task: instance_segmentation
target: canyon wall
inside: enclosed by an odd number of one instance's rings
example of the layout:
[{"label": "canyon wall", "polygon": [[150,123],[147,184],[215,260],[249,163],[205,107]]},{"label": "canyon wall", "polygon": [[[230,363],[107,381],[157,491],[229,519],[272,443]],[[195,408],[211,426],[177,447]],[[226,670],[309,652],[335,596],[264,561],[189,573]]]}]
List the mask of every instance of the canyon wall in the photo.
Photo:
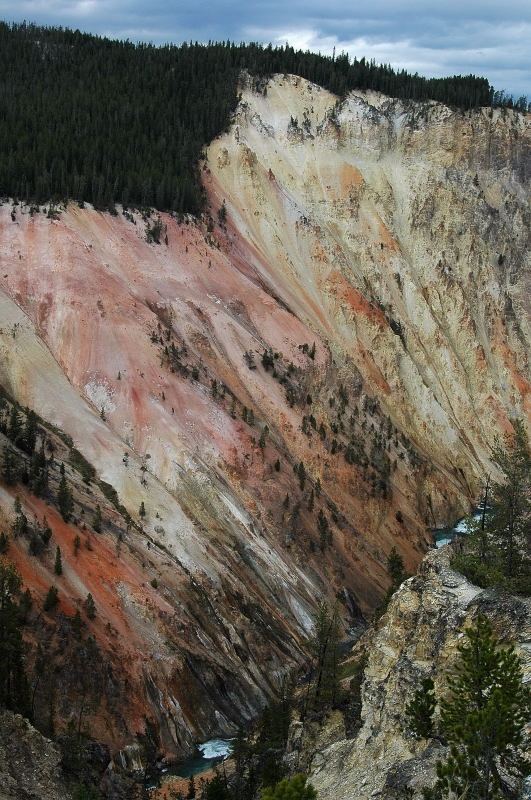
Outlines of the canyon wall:
[{"label": "canyon wall", "polygon": [[[298,77],[278,76],[266,82],[243,81],[241,101],[230,129],[207,147],[201,170],[209,210],[201,221],[118,209],[115,215],[73,205],[59,211],[6,202],[0,209],[0,375],[6,425],[12,402],[35,410],[43,420],[39,435],[54,455],[48,495],[37,499],[27,487],[0,485],[4,529],[11,528],[17,494],[29,519],[46,517],[53,533],[50,547],[36,558],[23,537],[13,538],[7,555],[17,564],[39,610],[49,585],[59,585],[60,608],[30,620],[30,641],[54,640],[90,592],[96,601],[97,618],[83,622],[96,641],[107,677],[87,716],[87,726],[116,750],[147,728],[158,731],[160,752],[176,756],[189,751],[193,740],[230,732],[254,715],[274,692],[287,669],[304,662],[313,609],[319,596],[339,597],[346,632],[374,609],[387,589],[386,556],[395,545],[412,571],[431,543],[428,528],[464,514],[477,497],[494,437],[509,430],[511,416],[529,416],[529,118],[507,110],[456,112],[437,104],[407,104],[378,95],[353,93],[344,102]],[[65,524],[54,507],[62,461],[74,492],[74,518]],[[76,451],[94,468],[88,485],[76,465]],[[55,545],[61,546],[64,568],[60,578],[53,573]],[[96,504],[103,510],[102,532],[92,530]],[[73,541],[80,531],[89,544],[75,554]],[[59,725],[68,716],[67,703],[56,712]]]}]

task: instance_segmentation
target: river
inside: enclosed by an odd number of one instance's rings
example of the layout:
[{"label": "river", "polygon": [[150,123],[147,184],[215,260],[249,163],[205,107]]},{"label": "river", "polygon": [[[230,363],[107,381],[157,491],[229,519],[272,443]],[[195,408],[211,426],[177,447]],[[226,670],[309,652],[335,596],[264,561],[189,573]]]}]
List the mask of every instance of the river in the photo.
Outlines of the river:
[{"label": "river", "polygon": [[471,516],[462,518],[451,527],[437,528],[432,530],[434,536],[435,546],[439,548],[452,541],[457,537],[469,534],[469,523],[471,519],[477,520],[481,518],[482,512],[482,508],[480,504],[476,509]]},{"label": "river", "polygon": [[173,764],[163,769],[158,780],[150,781],[147,788],[155,788],[160,785],[160,782],[169,776],[174,776],[184,778],[188,778],[205,772],[223,761],[231,754],[233,745],[233,740],[216,738],[207,741],[197,746],[197,753],[185,760],[181,762]]}]

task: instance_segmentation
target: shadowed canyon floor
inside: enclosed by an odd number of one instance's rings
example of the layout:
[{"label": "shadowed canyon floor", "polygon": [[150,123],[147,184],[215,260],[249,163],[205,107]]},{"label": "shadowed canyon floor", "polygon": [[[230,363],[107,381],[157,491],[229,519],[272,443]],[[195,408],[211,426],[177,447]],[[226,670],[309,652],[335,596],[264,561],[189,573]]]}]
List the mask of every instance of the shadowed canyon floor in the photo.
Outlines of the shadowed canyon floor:
[{"label": "shadowed canyon floor", "polygon": [[[210,145],[201,171],[211,213],[200,222],[119,210],[116,216],[70,205],[57,215],[6,202],[0,209],[0,384],[7,396],[6,417],[13,399],[59,429],[40,425],[39,437],[51,444],[50,494],[57,491],[61,461],[74,492],[74,518],[66,524],[52,506],[23,487],[0,486],[0,504],[6,529],[12,524],[14,496],[18,494],[28,519],[46,517],[53,533],[49,549],[31,556],[24,536],[12,541],[9,550],[39,608],[51,583],[59,585],[60,608],[43,616],[46,645],[61,654],[59,633],[90,591],[96,602],[97,617],[84,623],[95,638],[102,666],[101,693],[86,710],[86,727],[116,749],[131,743],[147,724],[160,732],[160,750],[171,755],[185,755],[194,739],[231,734],[239,723],[255,716],[288,668],[303,662],[315,601],[323,594],[340,599],[346,630],[376,606],[387,588],[386,557],[394,544],[412,571],[429,545],[428,527],[459,517],[475,499],[494,437],[508,429],[511,415],[529,415],[529,210],[530,118],[508,111],[454,112],[438,104],[407,104],[378,95],[351,94],[344,103],[301,79],[279,76],[254,88],[249,81],[230,130]],[[88,484],[76,468],[72,446],[95,468]],[[72,699],[77,689],[64,651],[60,670]],[[53,574],[55,546],[61,547],[64,569],[60,578]],[[94,532],[92,518],[97,504],[102,508],[102,533]],[[148,240],[158,218],[161,223],[160,243]],[[64,724],[68,703],[56,707],[57,724]],[[34,623],[31,635],[34,646],[44,636]],[[83,547],[73,552],[80,531]]]}]

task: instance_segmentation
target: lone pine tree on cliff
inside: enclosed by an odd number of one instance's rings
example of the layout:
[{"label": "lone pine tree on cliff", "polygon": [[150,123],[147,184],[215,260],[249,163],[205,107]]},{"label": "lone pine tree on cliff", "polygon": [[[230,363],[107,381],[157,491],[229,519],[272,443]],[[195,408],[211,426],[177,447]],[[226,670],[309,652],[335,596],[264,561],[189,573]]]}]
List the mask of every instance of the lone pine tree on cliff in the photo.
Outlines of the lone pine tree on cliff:
[{"label": "lone pine tree on cliff", "polygon": [[339,642],[340,636],[339,617],[337,607],[331,609],[326,602],[322,600],[319,604],[314,620],[314,633],[312,643],[312,647],[314,663],[313,670],[313,682],[309,687],[311,691],[311,705],[314,710],[320,710],[335,705],[339,696]]},{"label": "lone pine tree on cliff", "polygon": [[504,573],[508,578],[514,578],[521,570],[529,548],[531,533],[531,455],[526,431],[522,420],[513,421],[514,435],[506,438],[504,444],[498,441],[493,449],[493,459],[503,475],[502,483],[494,483],[492,493],[492,508],[489,518],[489,527],[491,535],[502,552]]},{"label": "lone pine tree on cliff", "polygon": [[60,546],[56,546],[56,554],[55,559],[54,570],[55,574],[59,576],[62,575],[63,570],[62,565],[62,560]]},{"label": "lone pine tree on cliff", "polygon": [[450,746],[450,753],[446,761],[438,764],[436,785],[424,792],[425,800],[496,800],[519,797],[524,777],[531,773],[531,760],[523,754],[524,730],[531,708],[529,688],[523,685],[523,674],[519,659],[512,646],[502,647],[486,617],[479,616],[474,625],[465,631],[465,642],[459,645],[459,659],[449,679],[449,695],[440,702],[441,714],[441,733]]}]

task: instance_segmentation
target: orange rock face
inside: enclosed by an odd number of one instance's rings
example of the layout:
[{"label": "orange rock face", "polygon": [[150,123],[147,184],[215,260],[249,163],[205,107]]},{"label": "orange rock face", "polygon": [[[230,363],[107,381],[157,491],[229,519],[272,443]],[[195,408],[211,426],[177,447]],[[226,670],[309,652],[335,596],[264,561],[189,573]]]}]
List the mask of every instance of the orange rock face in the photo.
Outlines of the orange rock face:
[{"label": "orange rock face", "polygon": [[[66,433],[103,481],[116,489],[122,511],[96,483],[89,491],[70,467],[76,511],[70,523],[25,488],[0,487],[5,526],[12,524],[12,501],[17,492],[29,518],[46,516],[53,533],[50,552],[30,557],[25,540],[12,541],[9,552],[40,607],[50,583],[60,583],[60,608],[46,622],[51,632],[59,614],[71,618],[90,591],[97,606],[97,618],[86,623],[113,678],[86,715],[92,731],[116,749],[132,742],[147,720],[158,730],[161,751],[178,756],[197,738],[229,733],[257,713],[287,669],[303,662],[316,599],[338,597],[346,628],[377,605],[387,587],[386,556],[395,545],[412,570],[429,545],[428,527],[460,515],[476,497],[494,436],[508,428],[510,415],[530,413],[526,352],[529,341],[524,274],[529,216],[525,164],[529,165],[529,125],[516,114],[456,114],[438,105],[407,109],[385,98],[352,96],[334,112],[335,97],[305,82],[276,77],[264,97],[246,89],[230,131],[211,144],[202,173],[213,219],[178,221],[164,213],[161,244],[146,241],[148,222],[137,212],[110,215],[70,205],[55,219],[6,203],[0,210],[0,385],[8,395]],[[73,541],[86,522],[91,549],[73,551]],[[60,579],[54,578],[52,552],[59,545],[65,567]],[[96,503],[103,508],[103,532],[89,532]],[[288,130],[290,117],[310,120],[298,136]],[[217,209],[226,201],[227,223],[218,224]],[[68,446],[58,438],[55,445],[68,462]],[[56,715],[67,722],[67,703]]]}]

